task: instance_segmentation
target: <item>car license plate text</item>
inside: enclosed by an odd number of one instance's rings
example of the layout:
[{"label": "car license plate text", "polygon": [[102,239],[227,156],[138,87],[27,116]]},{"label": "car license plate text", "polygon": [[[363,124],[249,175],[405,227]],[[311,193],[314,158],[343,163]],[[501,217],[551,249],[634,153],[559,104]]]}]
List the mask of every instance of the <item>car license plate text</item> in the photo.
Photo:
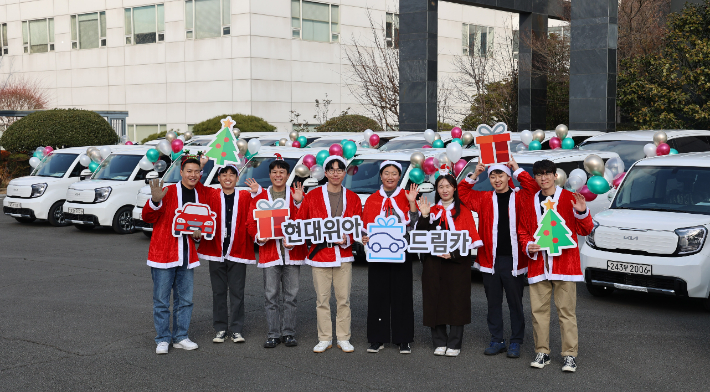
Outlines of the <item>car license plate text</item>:
[{"label": "car license plate text", "polygon": [[21,203],[13,202],[9,202],[8,205],[8,207],[13,208],[21,208]]},{"label": "car license plate text", "polygon": [[607,270],[617,272],[645,275],[652,275],[652,267],[651,265],[620,262],[612,261],[607,261]]},{"label": "car license plate text", "polygon": [[79,208],[67,208],[67,212],[71,214],[78,214],[76,215],[84,214],[84,210]]}]

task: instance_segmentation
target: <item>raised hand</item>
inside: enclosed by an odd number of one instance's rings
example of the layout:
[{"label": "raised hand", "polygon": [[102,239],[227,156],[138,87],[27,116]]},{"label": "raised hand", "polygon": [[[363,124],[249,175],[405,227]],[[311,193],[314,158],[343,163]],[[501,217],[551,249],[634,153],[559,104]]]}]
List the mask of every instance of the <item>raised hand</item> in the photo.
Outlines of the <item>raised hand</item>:
[{"label": "raised hand", "polygon": [[164,181],[161,179],[154,179],[149,182],[151,193],[151,199],[155,204],[159,204],[163,198],[164,198],[168,191],[168,189],[163,189],[164,185]]},{"label": "raised hand", "polygon": [[299,203],[303,200],[304,196],[304,191],[303,184],[300,182],[296,182],[293,187],[293,190],[292,195],[295,203]]},{"label": "raised hand", "polygon": [[200,158],[200,163],[201,169],[208,163],[210,159],[205,155],[201,155]]},{"label": "raised hand", "polygon": [[511,170],[513,172],[517,171],[519,168],[519,166],[512,156],[511,156],[510,160],[507,164],[507,165]]},{"label": "raised hand", "polygon": [[420,198],[417,203],[419,207],[419,210],[424,217],[428,216],[430,212],[431,206],[429,202],[427,197],[423,197],[425,198]]},{"label": "raised hand", "polygon": [[486,171],[486,166],[479,160],[476,166],[475,170],[473,174],[473,178],[475,179],[476,178],[482,173]]},{"label": "raised hand", "polygon": [[245,180],[246,185],[249,186],[251,193],[255,193],[259,191],[260,185],[252,178],[250,178]]},{"label": "raised hand", "polygon": [[586,211],[587,210],[586,201],[585,197],[579,193],[574,193],[573,196],[574,196],[574,200],[570,202],[572,202],[574,208],[578,213],[582,213]]},{"label": "raised hand", "polygon": [[410,203],[415,202],[418,195],[418,185],[414,183],[413,182],[410,186],[409,192],[405,190],[405,194],[407,199]]}]

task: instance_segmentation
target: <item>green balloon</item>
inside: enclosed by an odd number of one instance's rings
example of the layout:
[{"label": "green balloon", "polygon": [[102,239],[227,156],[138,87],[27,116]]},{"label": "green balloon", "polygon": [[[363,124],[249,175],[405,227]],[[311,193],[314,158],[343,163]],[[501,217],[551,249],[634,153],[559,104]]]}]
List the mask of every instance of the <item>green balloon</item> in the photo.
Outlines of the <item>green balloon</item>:
[{"label": "green balloon", "polygon": [[531,141],[528,147],[529,150],[541,150],[542,146],[540,142],[536,140],[532,140],[534,141]]},{"label": "green balloon", "polygon": [[160,152],[156,149],[154,148],[152,149],[151,149],[146,152],[146,156],[148,159],[149,160],[154,163],[158,160],[160,156]]},{"label": "green balloon", "polygon": [[592,176],[587,182],[587,186],[590,191],[595,194],[599,195],[608,192],[610,188],[609,184],[605,178],[601,176]]},{"label": "green balloon", "polygon": [[346,141],[343,145],[343,152],[344,158],[349,159],[350,159],[355,156],[357,150],[357,146],[354,142],[350,141]]},{"label": "green balloon", "polygon": [[33,155],[35,157],[39,158],[40,160],[44,158],[44,156],[42,152],[36,150]]},{"label": "green balloon", "polygon": [[425,178],[425,174],[422,170],[418,168],[415,168],[410,171],[409,176],[409,177],[413,182],[417,184],[421,184],[424,180]]},{"label": "green balloon", "polygon": [[676,149],[671,148],[669,154],[670,155],[675,155],[679,153]]},{"label": "green balloon", "polygon": [[573,149],[575,145],[575,143],[573,139],[569,137],[568,137],[564,139],[563,138],[561,145],[562,149]]},{"label": "green balloon", "polygon": [[248,159],[250,159],[256,154],[253,154],[248,151],[245,153],[245,157]]},{"label": "green balloon", "polygon": [[93,161],[89,164],[89,166],[88,167],[91,172],[95,172],[99,167],[99,164]]},{"label": "green balloon", "polygon": [[362,165],[361,164],[365,161],[363,160],[353,160],[352,162],[351,160],[351,165],[356,166]]},{"label": "green balloon", "polygon": [[432,143],[432,147],[435,148],[444,148],[444,142],[441,140],[436,140]]},{"label": "green balloon", "polygon": [[180,152],[175,152],[171,153],[171,160],[175,161],[176,160],[180,158],[183,152],[184,151],[178,151]]},{"label": "green balloon", "polygon": [[329,152],[327,150],[323,150],[319,152],[318,152],[316,156],[316,160],[318,165],[323,166],[323,165],[325,161],[329,156]]},{"label": "green balloon", "polygon": [[340,143],[340,144],[344,146],[347,141],[348,143],[348,139],[342,139]]},{"label": "green balloon", "polygon": [[301,149],[302,148],[306,147],[307,142],[307,138],[304,136],[299,136],[297,139],[297,140],[300,144]]},{"label": "green balloon", "polygon": [[459,138],[455,138],[451,140],[453,141],[451,142],[455,142],[461,145],[462,147],[463,145],[463,141]]}]

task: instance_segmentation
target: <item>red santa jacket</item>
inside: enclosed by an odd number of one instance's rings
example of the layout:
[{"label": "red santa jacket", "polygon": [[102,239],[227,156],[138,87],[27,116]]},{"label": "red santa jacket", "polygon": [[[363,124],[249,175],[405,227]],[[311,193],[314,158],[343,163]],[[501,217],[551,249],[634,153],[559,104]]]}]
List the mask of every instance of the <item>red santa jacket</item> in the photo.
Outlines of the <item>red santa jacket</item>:
[{"label": "red santa jacket", "polygon": [[405,190],[399,187],[395,190],[391,197],[387,197],[382,185],[380,190],[370,195],[367,199],[365,203],[362,216],[363,222],[363,231],[366,232],[367,225],[374,222],[377,217],[385,213],[389,208],[393,209],[395,214],[399,217],[401,222],[406,225],[410,225],[409,203]]},{"label": "red santa jacket", "polygon": [[[322,249],[310,260],[310,253],[318,244],[313,244],[310,246],[306,260],[306,264],[316,267],[338,267],[344,262],[350,262],[354,261],[352,250],[353,236],[347,234],[345,244]],[[313,189],[307,193],[302,204],[298,214],[298,219],[307,219],[320,218],[325,219],[331,217],[331,211],[327,191],[327,184]],[[360,216],[362,212],[361,200],[357,194],[343,187],[343,200],[342,213],[341,217],[347,217]]]},{"label": "red santa jacket", "polygon": [[[429,218],[431,224],[442,217],[439,228],[443,230],[458,231],[467,230],[472,242],[469,249],[477,249],[483,245],[476,228],[472,213],[469,209],[462,205],[458,216],[454,219],[452,216],[452,211],[456,203],[451,203],[448,207],[444,207],[442,201],[438,201],[440,202],[431,207]],[[445,219],[442,218],[445,212]]]},{"label": "red santa jacket", "polygon": [[[549,256],[545,250],[531,255],[527,250],[527,246],[535,241],[534,235],[541,217],[541,208],[537,192],[528,202],[528,207],[523,209],[518,233],[521,250],[528,259],[528,280],[530,284],[546,280],[575,281],[583,281],[584,279],[581,269],[579,251],[578,247],[563,249],[560,256]],[[582,214],[578,214],[573,207],[574,198],[572,193],[557,186],[553,199],[556,203],[557,213],[561,216],[572,233],[572,237],[578,245],[577,235],[582,236],[588,235],[593,228],[593,222],[588,209]],[[544,265],[546,259],[548,266]]]},{"label": "red santa jacket", "polygon": [[[478,251],[477,258],[473,266],[486,273],[494,273],[494,267],[497,248],[498,210],[497,197],[495,191],[479,191],[473,190],[473,186],[478,182],[480,176],[474,180],[468,177],[461,181],[458,187],[459,196],[461,201],[465,206],[478,214],[478,231],[484,244]],[[516,276],[526,273],[528,269],[527,261],[518,244],[517,228],[520,223],[520,215],[518,211],[528,206],[528,202],[534,193],[539,190],[539,186],[529,174],[522,169],[518,169],[512,175],[521,183],[521,188],[516,188],[510,196],[508,207],[509,215],[509,226],[513,256],[513,268],[512,275]]]},{"label": "red santa jacket", "polygon": [[[180,183],[166,186],[168,191],[157,207],[149,199],[143,208],[142,215],[144,222],[153,224],[153,230],[150,243],[147,265],[156,268],[167,269],[183,265],[184,243],[181,238],[173,237],[172,228],[175,211],[183,205]],[[194,241],[190,237],[187,242],[189,249],[188,269],[191,269],[200,265]],[[196,202],[204,202],[205,194],[196,189]]]},{"label": "red santa jacket", "polygon": [[[258,233],[257,222],[253,217],[253,211],[257,209],[257,203],[262,200],[274,201],[270,195],[271,186],[266,190],[261,192],[251,200],[247,229],[251,239],[260,246],[259,253],[258,267],[265,268],[277,265],[303,265],[307,255],[307,244],[295,245],[292,249],[285,249],[285,255],[281,255],[281,239],[270,239],[263,244],[258,243],[257,238]],[[299,207],[294,202],[290,189],[286,189],[286,203],[289,207],[289,219],[294,220],[298,214]]]},{"label": "red santa jacket", "polygon": [[[216,220],[218,224],[215,230],[215,234],[212,240],[202,240],[198,251],[199,257],[206,260],[223,262],[225,260],[246,264],[256,264],[256,259],[254,251],[253,242],[249,236],[246,229],[249,218],[252,195],[248,190],[235,191],[234,205],[232,213],[230,244],[224,257],[223,246],[225,231],[226,207],[223,190],[207,187],[198,182],[196,189],[205,194],[207,203],[216,214]],[[261,188],[256,194],[262,192]]]}]

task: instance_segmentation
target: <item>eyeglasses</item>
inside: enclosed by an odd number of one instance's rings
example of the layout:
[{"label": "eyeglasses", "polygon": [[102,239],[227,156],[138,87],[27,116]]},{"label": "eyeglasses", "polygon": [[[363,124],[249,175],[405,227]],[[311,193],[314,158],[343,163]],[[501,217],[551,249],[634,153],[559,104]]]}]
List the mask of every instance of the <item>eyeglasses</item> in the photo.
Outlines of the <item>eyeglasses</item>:
[{"label": "eyeglasses", "polygon": [[331,175],[339,175],[344,173],[346,171],[342,169],[331,169],[326,172]]},{"label": "eyeglasses", "polygon": [[535,178],[541,179],[542,178],[546,177],[550,177],[554,176],[555,173],[549,172],[545,172],[547,173],[535,174]]}]

